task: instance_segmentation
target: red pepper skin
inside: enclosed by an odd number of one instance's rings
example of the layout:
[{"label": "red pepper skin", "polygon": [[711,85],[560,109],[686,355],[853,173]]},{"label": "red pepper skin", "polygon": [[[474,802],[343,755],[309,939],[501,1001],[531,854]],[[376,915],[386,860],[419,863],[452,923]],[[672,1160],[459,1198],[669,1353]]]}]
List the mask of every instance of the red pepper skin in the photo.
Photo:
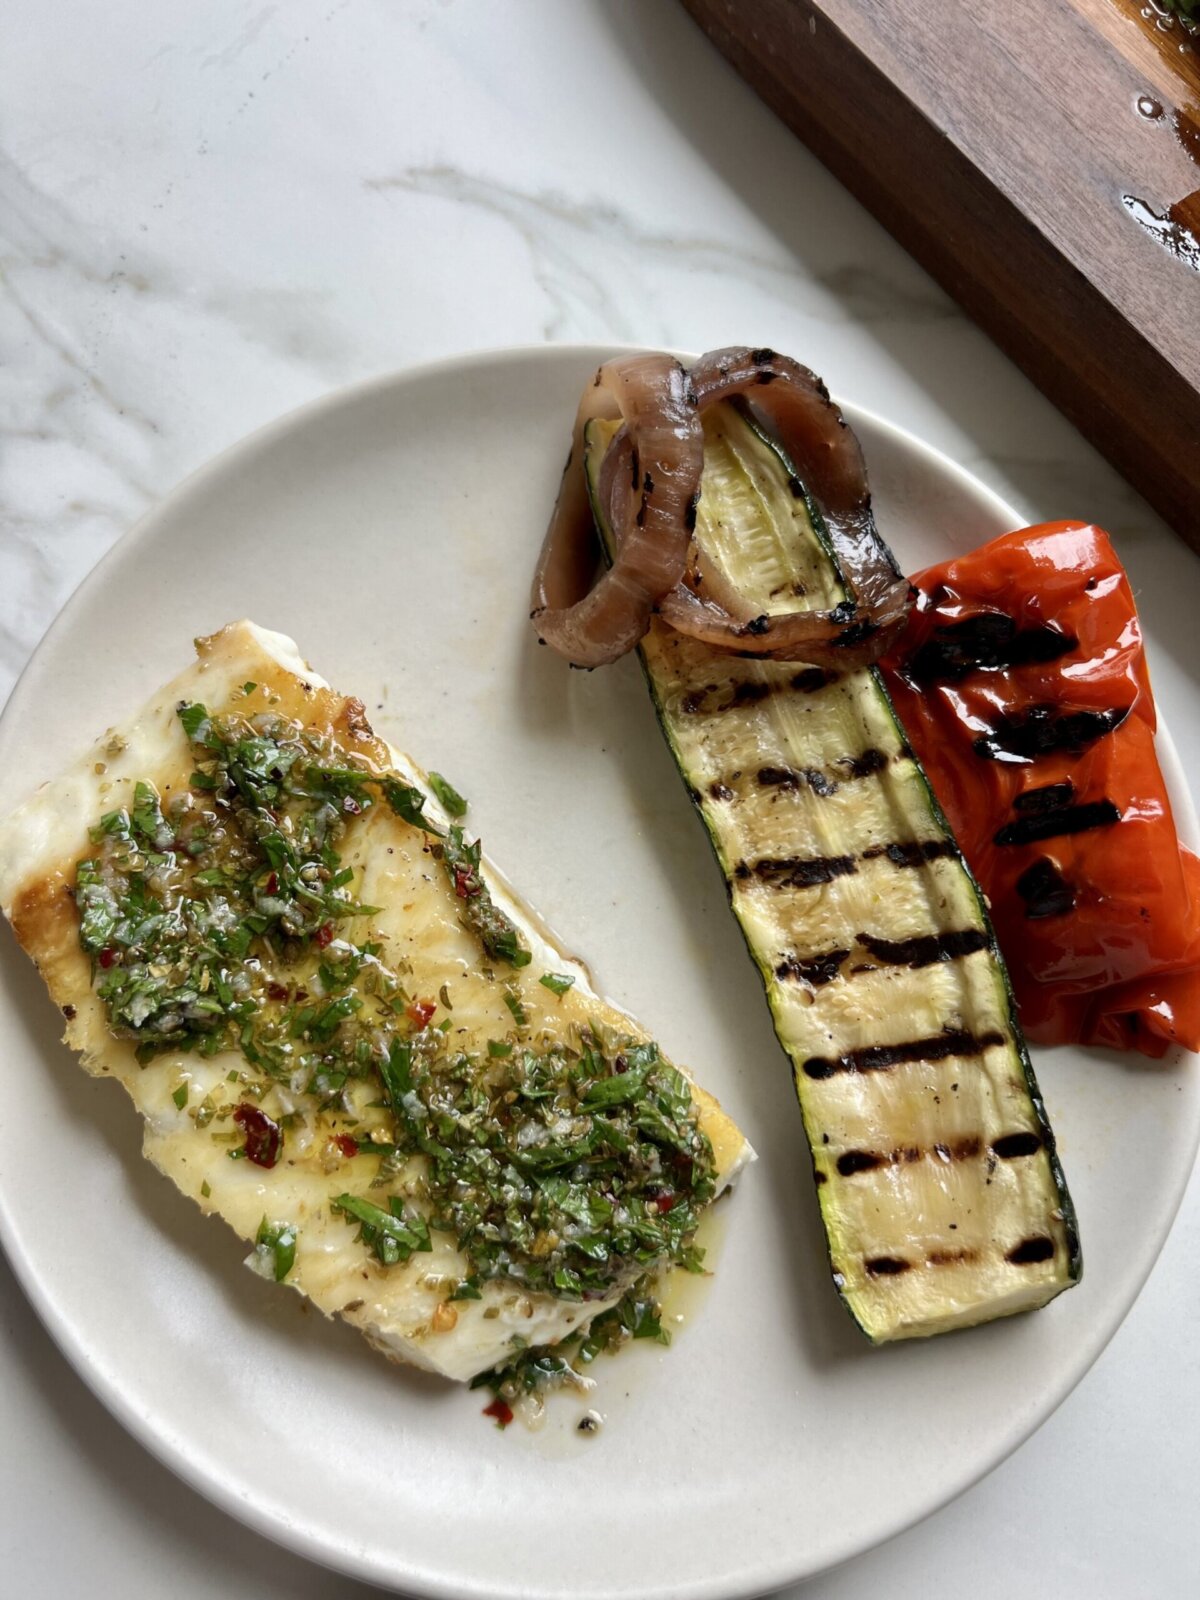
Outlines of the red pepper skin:
[{"label": "red pepper skin", "polygon": [[[1091,525],[1062,522],[1021,530],[913,578],[919,595],[904,636],[881,665],[898,713],[990,905],[1027,1035],[1040,1043],[1082,1042],[1162,1056],[1175,1043],[1200,1049],[1200,859],[1180,845],[1154,748],[1155,710],[1132,591],[1106,534]],[[1048,659],[941,672],[930,668],[931,653],[952,636],[946,630],[986,615],[1012,617],[1019,631],[1054,629],[1066,637]],[[1047,731],[1055,718],[1084,712],[1056,735]],[[1063,809],[1085,828],[1057,832]],[[1121,820],[1103,820],[1114,807]]]}]

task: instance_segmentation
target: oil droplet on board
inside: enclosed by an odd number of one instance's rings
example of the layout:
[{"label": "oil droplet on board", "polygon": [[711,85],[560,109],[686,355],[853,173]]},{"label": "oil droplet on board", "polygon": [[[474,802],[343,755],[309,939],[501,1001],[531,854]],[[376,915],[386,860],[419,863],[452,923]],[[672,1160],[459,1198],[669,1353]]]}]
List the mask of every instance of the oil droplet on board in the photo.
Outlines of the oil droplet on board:
[{"label": "oil droplet on board", "polygon": [[1144,201],[1133,195],[1126,194],[1121,196],[1123,204],[1136,223],[1158,243],[1185,266],[1200,273],[1200,239],[1187,221],[1171,213],[1180,210],[1176,206],[1165,215],[1159,213]]},{"label": "oil droplet on board", "polygon": [[1180,111],[1176,111],[1174,118],[1174,127],[1176,135],[1185,152],[1200,167],[1200,122],[1192,121]]},{"label": "oil droplet on board", "polygon": [[1143,94],[1136,97],[1135,102],[1135,109],[1140,116],[1151,121],[1160,119],[1165,112],[1162,103],[1148,95]]}]

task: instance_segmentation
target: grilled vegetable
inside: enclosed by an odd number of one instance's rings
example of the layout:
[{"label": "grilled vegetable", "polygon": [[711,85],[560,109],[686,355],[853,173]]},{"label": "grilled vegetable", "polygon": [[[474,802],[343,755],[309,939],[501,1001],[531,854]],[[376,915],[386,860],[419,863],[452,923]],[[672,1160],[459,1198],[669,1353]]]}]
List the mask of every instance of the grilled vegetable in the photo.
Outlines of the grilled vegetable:
[{"label": "grilled vegetable", "polygon": [[1076,1040],[1161,1056],[1175,1044],[1200,1048],[1200,858],[1181,847],[1155,750],[1155,707],[1132,590],[1110,541],[1100,529],[1079,523],[1054,523],[1015,532],[918,575],[919,602],[898,648],[881,664],[898,709],[991,906],[1009,960],[1022,1021],[1030,1037],[1049,1044]]},{"label": "grilled vegetable", "polygon": [[[751,953],[762,974],[779,1039],[792,1060],[837,1286],[852,1316],[874,1342],[932,1334],[1042,1305],[1078,1279],[1082,1267],[1071,1204],[982,899],[873,669],[834,670],[743,658],[683,636],[656,620],[639,648],[661,724],[708,831]],[[828,611],[853,598],[792,465],[743,411],[724,401],[704,411],[704,469],[696,535],[707,560],[769,615],[805,606]],[[601,506],[601,466],[616,427],[597,420],[587,428],[585,463],[601,540],[612,548]]]},{"label": "grilled vegetable", "polygon": [[[642,352],[600,366],[580,399],[563,478],[532,582],[530,617],[541,644],[548,644],[575,665],[589,668],[615,661],[645,636],[655,610],[677,633],[753,657],[849,667],[874,663],[901,633],[913,597],[874,523],[866,467],[859,444],[821,380],[811,370],[767,347],[732,346],[708,352],[689,371],[664,353]],[[753,395],[756,410],[809,477],[810,490],[820,499],[831,546],[855,595],[825,613],[816,608],[761,610],[754,595],[741,592],[731,572],[712,568],[694,534],[703,462],[702,413],[713,406]],[[608,449],[602,475],[590,492],[581,465],[586,429],[619,414],[624,422]],[[608,571],[592,586],[598,555],[591,501],[599,501],[610,536]]]}]

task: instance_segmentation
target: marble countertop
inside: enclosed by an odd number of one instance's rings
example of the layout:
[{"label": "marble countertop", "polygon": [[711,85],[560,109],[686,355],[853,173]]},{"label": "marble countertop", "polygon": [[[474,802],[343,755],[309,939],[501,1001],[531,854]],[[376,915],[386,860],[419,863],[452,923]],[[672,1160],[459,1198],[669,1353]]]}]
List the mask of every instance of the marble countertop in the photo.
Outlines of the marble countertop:
[{"label": "marble countertop", "polygon": [[[1196,717],[1195,610],[1200,564],[740,82],[671,0],[289,0],[157,1],[9,0],[0,68],[0,702],[69,592],[129,525],[189,471],[257,425],[342,383],[469,348],[553,340],[631,341],[693,349],[749,340],[796,352],[824,375],[835,392],[909,427],[979,475],[1031,520],[1066,515],[1097,519],[1115,534],[1155,633],[1155,684],[1167,718]],[[840,1600],[875,1594],[918,1600],[933,1577],[981,1600],[1053,1593],[1060,1600],[1127,1600],[1200,1591],[1200,1556],[1188,1517],[1200,1469],[1200,1390],[1192,1267],[1200,1256],[1200,1196],[1194,1183],[1158,1266],[1123,1329],[1064,1407],[999,1470],[921,1526],[793,1594]],[[54,1349],[0,1262],[0,1566],[11,1594],[158,1596],[167,1581],[179,1600],[277,1600],[374,1592],[309,1566],[231,1522],[166,1473],[111,1421]],[[1200,792],[1200,755],[1193,744],[1183,755],[1193,792]]]}]

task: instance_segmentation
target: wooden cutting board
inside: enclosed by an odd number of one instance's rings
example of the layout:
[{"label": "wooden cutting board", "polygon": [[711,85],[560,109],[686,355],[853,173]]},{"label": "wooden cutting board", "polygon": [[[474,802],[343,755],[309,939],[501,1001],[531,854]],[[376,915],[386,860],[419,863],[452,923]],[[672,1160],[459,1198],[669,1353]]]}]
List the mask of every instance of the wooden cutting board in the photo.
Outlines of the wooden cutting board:
[{"label": "wooden cutting board", "polygon": [[753,87],[1192,545],[1200,551],[1200,43],[1153,0],[833,0],[683,0],[684,5]]}]

